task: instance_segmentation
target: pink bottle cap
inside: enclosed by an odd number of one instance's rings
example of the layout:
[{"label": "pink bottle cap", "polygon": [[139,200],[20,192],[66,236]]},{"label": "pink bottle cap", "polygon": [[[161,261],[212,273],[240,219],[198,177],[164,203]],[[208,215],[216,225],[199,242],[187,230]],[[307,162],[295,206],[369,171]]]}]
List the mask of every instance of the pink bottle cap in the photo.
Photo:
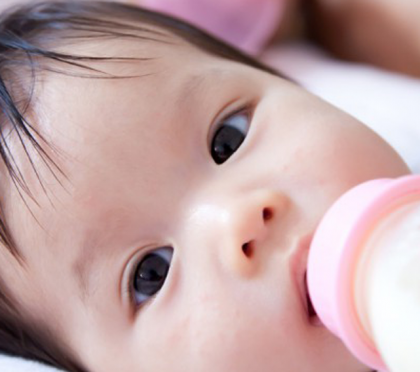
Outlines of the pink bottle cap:
[{"label": "pink bottle cap", "polygon": [[341,339],[347,347],[360,361],[377,370],[383,370],[387,369],[373,342],[362,326],[353,300],[354,288],[353,275],[359,253],[362,248],[362,241],[380,218],[397,207],[414,200],[420,200],[420,175],[410,175],[394,179],[379,179],[366,182],[351,189],[338,199],[327,212],[321,221],[314,235],[309,252],[307,277],[310,296],[318,316],[328,329]]},{"label": "pink bottle cap", "polygon": [[175,16],[185,20],[215,35],[221,39],[249,53],[256,53],[262,50],[264,45],[277,29],[283,13],[284,1],[280,0],[139,0],[138,4],[148,8]]}]

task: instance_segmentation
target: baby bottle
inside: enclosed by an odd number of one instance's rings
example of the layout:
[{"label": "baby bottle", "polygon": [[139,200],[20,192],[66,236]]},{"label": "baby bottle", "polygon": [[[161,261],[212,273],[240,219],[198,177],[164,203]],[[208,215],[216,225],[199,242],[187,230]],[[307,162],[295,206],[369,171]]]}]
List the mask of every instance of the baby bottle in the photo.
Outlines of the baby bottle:
[{"label": "baby bottle", "polygon": [[327,212],[315,232],[309,255],[307,277],[310,297],[317,314],[326,327],[342,340],[349,350],[362,362],[378,371],[403,372],[420,372],[420,175],[411,175],[393,179],[379,179],[366,182],[355,187],[339,198]]}]

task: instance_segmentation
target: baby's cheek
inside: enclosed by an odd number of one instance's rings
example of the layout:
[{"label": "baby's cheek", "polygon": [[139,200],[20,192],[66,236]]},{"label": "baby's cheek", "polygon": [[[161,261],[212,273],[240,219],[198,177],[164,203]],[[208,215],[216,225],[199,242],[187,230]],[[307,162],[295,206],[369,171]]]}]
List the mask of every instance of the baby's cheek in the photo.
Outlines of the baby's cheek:
[{"label": "baby's cheek", "polygon": [[[222,303],[218,304],[214,299],[201,297],[196,303],[174,318],[171,325],[168,318],[167,330],[161,329],[163,338],[161,344],[155,346],[155,350],[164,350],[163,354],[165,358],[156,370],[215,372],[245,371],[271,371],[279,370],[279,361],[283,360],[282,355],[288,347],[283,344],[286,338],[281,337],[282,330],[276,331],[277,326],[275,321],[268,316],[238,305]],[[293,343],[292,337],[287,337],[287,343]]]},{"label": "baby's cheek", "polygon": [[184,312],[177,314],[172,320],[172,325],[168,324],[167,333],[163,341],[163,350],[170,350],[171,355],[166,356],[173,361],[173,366],[177,366],[176,370],[193,371],[212,371],[217,370],[224,371],[231,363],[228,361],[237,357],[237,350],[242,348],[243,342],[241,339],[246,328],[245,320],[238,311],[228,311],[217,304],[216,300],[202,296],[193,302],[195,303],[184,309]]}]

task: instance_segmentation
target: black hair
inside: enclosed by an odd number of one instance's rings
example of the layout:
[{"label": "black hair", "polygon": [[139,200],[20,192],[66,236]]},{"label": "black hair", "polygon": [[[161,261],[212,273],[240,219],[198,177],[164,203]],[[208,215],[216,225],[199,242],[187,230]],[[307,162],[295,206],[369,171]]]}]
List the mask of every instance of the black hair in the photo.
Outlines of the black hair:
[{"label": "black hair", "polygon": [[[203,31],[180,20],[169,16],[137,7],[110,2],[70,0],[66,1],[46,1],[18,6],[3,13],[0,18],[0,154],[7,173],[23,200],[25,195],[34,198],[16,161],[7,140],[6,128],[16,135],[26,154],[34,172],[43,188],[42,181],[31,158],[28,148],[28,142],[53,174],[64,175],[45,149],[54,145],[47,142],[28,120],[36,77],[41,72],[66,74],[83,78],[118,78],[93,67],[93,62],[97,62],[134,59],[126,57],[95,57],[87,55],[75,55],[57,51],[57,46],[84,40],[97,41],[122,38],[137,40],[152,40],[158,42],[169,42],[162,30],[179,37],[209,54],[248,65],[274,75],[281,76],[278,72],[253,58]],[[18,307],[7,285],[0,276],[0,352],[11,355],[40,361],[53,366],[73,372],[87,371],[58,341],[49,331],[47,325],[36,324],[25,318],[24,311]],[[7,249],[18,261],[21,256],[19,248],[16,244],[8,227],[3,208],[3,200],[0,195],[0,245]],[[75,69],[83,72],[69,72]]]}]

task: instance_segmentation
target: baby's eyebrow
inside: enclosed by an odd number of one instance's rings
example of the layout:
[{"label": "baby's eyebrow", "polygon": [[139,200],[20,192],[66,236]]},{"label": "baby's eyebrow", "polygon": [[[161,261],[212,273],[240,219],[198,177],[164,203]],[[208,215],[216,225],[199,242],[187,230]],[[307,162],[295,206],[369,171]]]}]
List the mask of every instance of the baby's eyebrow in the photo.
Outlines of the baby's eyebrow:
[{"label": "baby's eyebrow", "polygon": [[94,233],[88,236],[84,243],[83,243],[79,254],[75,260],[72,265],[72,271],[74,275],[76,281],[80,290],[80,298],[84,301],[91,296],[91,287],[92,289],[91,280],[91,276],[92,268],[97,259],[97,257],[99,250],[99,236]]},{"label": "baby's eyebrow", "polygon": [[89,215],[90,225],[85,227],[83,235],[77,244],[75,259],[70,264],[70,269],[74,279],[79,289],[80,297],[84,303],[92,294],[94,290],[93,279],[97,277],[98,269],[99,261],[103,262],[100,258],[108,258],[122,250],[117,247],[108,243],[112,235],[118,239],[117,233],[121,231],[121,226],[128,226],[130,215],[121,211],[123,209],[119,206],[107,206],[104,208],[97,208]]},{"label": "baby's eyebrow", "polygon": [[186,79],[185,80],[179,90],[179,95],[178,93],[175,102],[176,107],[182,107],[189,102],[189,97],[197,95],[201,89],[202,89],[209,78],[209,74],[204,74],[193,75]]}]

